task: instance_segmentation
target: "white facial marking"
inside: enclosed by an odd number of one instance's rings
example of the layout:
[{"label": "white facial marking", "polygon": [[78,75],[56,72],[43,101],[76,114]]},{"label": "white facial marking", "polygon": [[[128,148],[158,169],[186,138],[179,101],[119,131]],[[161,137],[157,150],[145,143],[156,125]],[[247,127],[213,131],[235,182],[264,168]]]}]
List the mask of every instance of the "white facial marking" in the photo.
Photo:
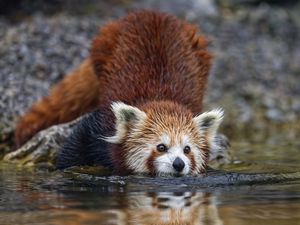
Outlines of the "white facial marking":
[{"label": "white facial marking", "polygon": [[193,118],[193,120],[198,128],[199,132],[202,134],[206,134],[210,142],[213,140],[216,134],[217,130],[223,119],[224,113],[225,112],[221,109],[217,109],[207,112],[205,112]]},{"label": "white facial marking", "polygon": [[161,137],[161,143],[167,146],[170,146],[171,142],[171,138],[166,134],[163,134]]},{"label": "white facial marking", "polygon": [[[205,157],[203,151],[199,147],[199,143],[192,143],[189,135],[185,134],[178,138],[174,146],[169,146],[168,151],[155,159],[154,164],[158,175],[171,174],[176,174],[180,175],[193,174],[197,175],[204,169]],[[178,157],[183,161],[185,165],[182,171],[178,173],[173,166],[173,161]],[[191,171],[191,161],[188,154],[192,154],[194,158],[195,162],[195,168]],[[162,140],[166,141],[167,144],[171,139],[168,135],[164,134],[161,139]],[[189,146],[191,150],[191,152],[187,154],[184,153],[184,147]]]},{"label": "white facial marking", "polygon": [[188,135],[183,135],[182,140],[182,145],[185,146],[189,146],[190,144],[190,139]]},{"label": "white facial marking", "polygon": [[[186,135],[184,135],[176,141],[174,146],[170,146],[171,142],[171,139],[169,135],[165,134],[164,133],[161,137],[161,144],[166,144],[164,145],[168,146],[168,151],[155,159],[154,164],[158,175],[169,174],[187,175],[190,171],[191,163],[189,158],[185,155],[183,150],[186,145],[189,145],[189,137]],[[183,161],[185,165],[182,171],[180,172],[176,171],[173,166],[174,160],[178,157]]]},{"label": "white facial marking", "polygon": [[116,134],[113,136],[104,138],[107,142],[114,143],[116,144],[121,143],[127,132],[128,126],[126,125],[130,124],[133,125],[133,128],[137,129],[144,121],[147,117],[145,113],[136,107],[131,106],[121,102],[113,102],[111,106],[114,114],[116,118],[116,126],[115,124],[116,130]]},{"label": "white facial marking", "polygon": [[[184,175],[189,173],[190,169],[190,160],[184,155],[183,150],[182,148],[177,146],[178,147],[172,147],[168,149],[168,152],[156,158],[154,164],[156,167],[157,172],[163,174],[180,174]],[[173,163],[178,156],[182,161],[183,161],[185,165],[182,171],[178,173],[174,168],[173,165]]]},{"label": "white facial marking", "polygon": [[[223,119],[224,113],[225,112],[221,109],[217,109],[207,112],[205,112],[193,118],[193,120],[200,134],[201,135],[206,139],[207,139],[209,147],[212,148],[214,139],[215,139],[216,133]],[[204,164],[204,157],[203,153],[200,148],[195,155],[196,165],[196,169],[195,173],[198,173],[205,168],[203,168]]]}]

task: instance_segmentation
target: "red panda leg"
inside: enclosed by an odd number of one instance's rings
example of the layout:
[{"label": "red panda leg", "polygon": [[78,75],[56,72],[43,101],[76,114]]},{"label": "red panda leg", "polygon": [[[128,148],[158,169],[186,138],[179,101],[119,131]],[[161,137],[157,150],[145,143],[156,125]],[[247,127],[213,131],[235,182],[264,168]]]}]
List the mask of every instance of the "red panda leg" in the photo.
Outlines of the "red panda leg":
[{"label": "red panda leg", "polygon": [[67,122],[72,120],[82,115],[83,114],[96,108],[98,104],[98,98],[99,84],[98,77],[96,76],[90,59],[88,58],[75,70],[68,75],[51,90],[49,95],[43,98],[32,106],[26,114],[18,121],[15,134],[15,142],[17,146],[22,145],[39,131],[55,124]]}]

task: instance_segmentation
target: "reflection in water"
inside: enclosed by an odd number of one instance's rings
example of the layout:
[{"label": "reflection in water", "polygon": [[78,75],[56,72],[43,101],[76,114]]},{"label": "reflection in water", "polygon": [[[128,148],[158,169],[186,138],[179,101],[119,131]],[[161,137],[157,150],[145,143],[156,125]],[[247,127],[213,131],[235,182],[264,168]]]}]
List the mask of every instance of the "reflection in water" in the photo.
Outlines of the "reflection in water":
[{"label": "reflection in water", "polygon": [[[213,188],[209,187],[196,190],[198,191],[163,192],[158,188],[150,183],[137,191],[132,191],[130,186],[122,186],[106,185],[102,182],[87,181],[83,182],[66,177],[63,173],[56,173],[36,171],[18,170],[9,166],[1,167],[0,163],[0,225],[11,225],[15,224],[22,225],[77,225],[81,224],[92,225],[193,225],[257,225],[261,224],[268,225],[300,225],[300,186],[299,181],[281,183],[269,185],[250,185]],[[182,190],[176,184],[173,189]],[[146,192],[145,187],[152,190]]]},{"label": "reflection in water", "polygon": [[82,224],[121,225],[121,224],[132,225],[202,225],[206,224],[219,225],[223,224],[218,215],[218,212],[214,197],[201,192],[191,193],[193,192],[173,193],[169,193],[165,192],[161,193],[142,193],[128,193],[128,195],[122,197],[122,204],[126,207],[122,209],[106,210],[100,210],[96,213],[95,211],[88,213],[73,212],[74,218],[68,222],[63,217],[63,220],[57,219],[53,222],[57,224],[71,225]]},{"label": "reflection in water", "polygon": [[125,214],[128,219],[127,223],[132,224],[177,224],[196,225],[204,224],[204,221],[210,221],[214,224],[222,224],[218,217],[216,206],[213,201],[213,199],[210,195],[199,192],[196,193],[186,192],[184,193],[156,193],[140,195],[129,195],[128,202],[128,210],[126,210]]},{"label": "reflection in water", "polygon": [[251,205],[241,206],[235,207],[237,206],[232,206],[220,207],[219,211],[222,217],[224,224],[233,225],[231,224],[238,225],[238,224],[249,225],[267,224],[274,225],[300,225],[300,205],[296,203],[290,203],[286,202],[281,204],[273,204]]}]

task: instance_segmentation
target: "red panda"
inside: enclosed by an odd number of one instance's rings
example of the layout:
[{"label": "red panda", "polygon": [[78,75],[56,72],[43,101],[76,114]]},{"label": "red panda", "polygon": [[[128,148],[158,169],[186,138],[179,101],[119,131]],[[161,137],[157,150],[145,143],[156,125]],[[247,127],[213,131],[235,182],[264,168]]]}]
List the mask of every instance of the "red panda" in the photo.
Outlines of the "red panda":
[{"label": "red panda", "polygon": [[215,110],[201,114],[203,97],[211,64],[211,55],[207,50],[207,42],[205,38],[197,35],[196,27],[167,14],[158,12],[146,11],[137,11],[129,14],[120,20],[110,23],[101,29],[100,34],[93,40],[90,57],[72,73],[60,82],[51,92],[49,96],[34,104],[27,114],[20,119],[16,131],[16,141],[18,145],[22,144],[40,130],[55,124],[67,122],[91,111],[96,110],[85,117],[60,151],[57,161],[57,167],[61,169],[71,166],[82,165],[101,165],[111,168],[116,174],[144,173],[154,175],[161,175],[168,174],[175,175],[200,174],[204,172],[207,164],[208,155],[218,128],[222,120],[223,114],[222,110]]}]

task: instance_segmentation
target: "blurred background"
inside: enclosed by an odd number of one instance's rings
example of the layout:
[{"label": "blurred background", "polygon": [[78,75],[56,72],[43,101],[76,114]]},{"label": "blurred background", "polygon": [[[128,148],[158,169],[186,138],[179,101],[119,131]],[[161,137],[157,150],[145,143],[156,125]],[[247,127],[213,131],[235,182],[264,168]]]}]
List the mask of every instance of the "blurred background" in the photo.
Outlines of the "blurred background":
[{"label": "blurred background", "polygon": [[[30,169],[0,162],[0,225],[19,224],[25,225],[40,224],[50,225],[71,224],[138,224],[167,224],[168,218],[177,224],[254,225],[262,224],[277,225],[300,225],[300,185],[299,181],[300,161],[299,153],[300,143],[300,0],[114,0],[0,0],[0,160],[3,153],[12,150],[15,123],[19,116],[27,110],[34,101],[47,94],[50,87],[56,83],[88,56],[91,41],[104,23],[119,18],[132,10],[142,8],[165,11],[194,24],[210,39],[210,50],[215,56],[204,105],[206,110],[218,107],[224,107],[226,115],[221,131],[230,139],[231,145],[229,160],[218,168],[226,170],[215,177],[214,173],[206,177],[209,181],[203,185],[202,178],[195,178],[200,185],[194,186],[190,184],[172,185],[172,190],[153,185],[160,178],[129,181],[119,177],[109,177],[105,179],[92,173],[85,178],[82,174],[51,172],[42,167],[37,170]],[[229,175],[230,172],[240,172],[240,183]],[[225,185],[211,186],[209,180],[219,182],[225,181]],[[251,175],[262,174],[262,180],[251,180]],[[272,179],[278,175],[281,182],[276,183]],[[275,174],[268,180],[268,172]],[[29,146],[29,151],[34,154],[34,149]],[[47,145],[43,141],[36,146]],[[226,185],[227,180],[235,185]],[[28,160],[21,152],[20,156]]]},{"label": "blurred background", "polygon": [[8,1],[0,0],[0,127],[0,149],[11,144],[12,136],[16,119],[36,100],[47,93],[51,85],[55,84],[68,72],[75,68],[89,53],[90,44],[93,37],[104,23],[124,15],[128,11],[140,8],[156,9],[168,12],[199,26],[201,30],[211,41],[210,48],[215,57],[204,105],[206,110],[216,107],[224,107],[226,114],[225,122],[221,130],[232,140],[243,140],[254,143],[266,142],[276,144],[286,141],[296,141],[300,128],[300,1],[294,0],[190,0],[186,1],[178,0],[167,1],[159,0],[113,0],[107,1],[91,0],[87,1],[75,0],[14,0]]}]

